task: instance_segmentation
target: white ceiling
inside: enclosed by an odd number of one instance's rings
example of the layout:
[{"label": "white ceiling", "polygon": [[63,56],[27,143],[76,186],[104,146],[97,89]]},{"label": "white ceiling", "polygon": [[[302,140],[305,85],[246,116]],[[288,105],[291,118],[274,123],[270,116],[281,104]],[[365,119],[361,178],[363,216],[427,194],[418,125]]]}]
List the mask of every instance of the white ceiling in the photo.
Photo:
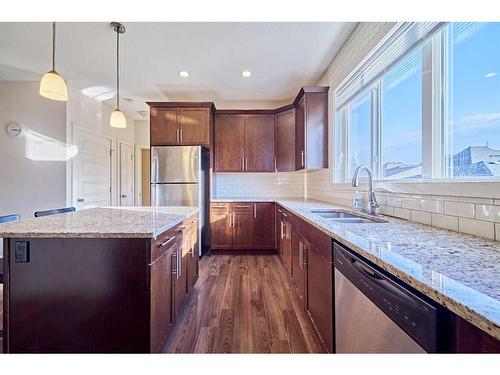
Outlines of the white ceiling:
[{"label": "white ceiling", "polygon": [[[189,100],[194,101],[214,101],[220,107],[238,106],[242,103],[269,104],[280,104],[296,95],[300,86],[315,84],[357,23],[131,23],[125,23],[126,33],[120,39],[121,58],[121,97],[132,101],[124,100],[121,105],[125,112],[134,118],[141,118],[137,111],[148,109],[145,101]],[[108,23],[80,23],[57,23],[57,43],[56,70],[73,86],[83,90],[90,95],[107,92],[109,103],[114,101],[108,97],[115,94],[115,55],[116,35]],[[51,68],[51,23],[0,23],[0,80],[38,80],[40,76]],[[246,69],[253,73],[251,78],[246,79],[241,76],[241,71]],[[177,74],[181,70],[186,70],[192,75],[188,78],[182,78]]]}]

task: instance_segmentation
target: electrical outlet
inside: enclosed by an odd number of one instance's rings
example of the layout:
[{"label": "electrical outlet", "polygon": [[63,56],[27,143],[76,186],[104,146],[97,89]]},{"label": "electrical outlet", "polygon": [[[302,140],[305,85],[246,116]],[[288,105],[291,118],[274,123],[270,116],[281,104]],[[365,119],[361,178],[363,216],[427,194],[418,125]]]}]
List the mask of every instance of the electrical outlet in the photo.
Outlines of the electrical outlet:
[{"label": "electrical outlet", "polygon": [[18,263],[28,263],[29,261],[29,242],[27,241],[16,241],[15,244],[15,262]]}]

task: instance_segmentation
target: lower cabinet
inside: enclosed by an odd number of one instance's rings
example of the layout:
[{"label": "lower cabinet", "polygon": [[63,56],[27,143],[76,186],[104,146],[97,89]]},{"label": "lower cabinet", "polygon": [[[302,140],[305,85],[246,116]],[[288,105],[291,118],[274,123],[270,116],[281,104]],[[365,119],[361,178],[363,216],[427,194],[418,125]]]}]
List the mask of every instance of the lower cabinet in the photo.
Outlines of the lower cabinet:
[{"label": "lower cabinet", "polygon": [[188,295],[193,288],[198,278],[198,226],[197,218],[185,222],[164,234],[152,244],[152,253],[156,257],[150,265],[150,290],[151,296],[150,307],[151,311],[150,352],[162,352],[168,340],[169,334],[178,319]]},{"label": "lower cabinet", "polygon": [[231,203],[212,203],[210,211],[211,249],[275,249],[275,207],[274,203],[257,202],[233,202]]},{"label": "lower cabinet", "polygon": [[334,352],[333,331],[333,260],[331,238],[311,225],[277,205],[276,213],[279,233],[279,254],[294,283],[303,306],[308,312],[310,317],[329,352]]},{"label": "lower cabinet", "polygon": [[291,260],[293,272],[292,273],[292,279],[294,282],[300,298],[305,309],[307,309],[307,276],[308,272],[307,265],[307,243],[301,234],[292,227],[291,232]]}]

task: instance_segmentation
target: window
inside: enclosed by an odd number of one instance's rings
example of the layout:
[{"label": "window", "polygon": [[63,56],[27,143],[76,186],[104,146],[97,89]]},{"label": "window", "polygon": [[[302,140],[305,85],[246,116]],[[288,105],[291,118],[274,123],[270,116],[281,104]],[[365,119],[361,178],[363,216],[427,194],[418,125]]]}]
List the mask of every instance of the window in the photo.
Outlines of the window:
[{"label": "window", "polygon": [[406,57],[387,73],[383,75],[381,82],[381,154],[382,172],[380,177],[385,179],[422,178],[422,52],[422,48],[418,48]]},{"label": "window", "polygon": [[458,178],[495,176],[500,177],[500,50],[498,46],[500,38],[500,23],[452,23],[444,29],[447,41],[446,50],[447,57],[446,72],[447,90],[446,94],[447,104],[445,114],[445,155],[446,173],[448,177]]},{"label": "window", "polygon": [[358,165],[365,164],[372,167],[374,178],[395,180],[416,179],[500,178],[500,49],[496,47],[500,38],[500,23],[399,23],[383,42],[338,88],[335,93],[334,176],[336,182],[348,181]]},{"label": "window", "polygon": [[347,133],[348,145],[347,151],[348,159],[348,176],[352,176],[356,168],[362,165],[371,166],[371,131],[372,127],[371,118],[371,91],[366,91],[360,95],[348,105],[348,135]]}]

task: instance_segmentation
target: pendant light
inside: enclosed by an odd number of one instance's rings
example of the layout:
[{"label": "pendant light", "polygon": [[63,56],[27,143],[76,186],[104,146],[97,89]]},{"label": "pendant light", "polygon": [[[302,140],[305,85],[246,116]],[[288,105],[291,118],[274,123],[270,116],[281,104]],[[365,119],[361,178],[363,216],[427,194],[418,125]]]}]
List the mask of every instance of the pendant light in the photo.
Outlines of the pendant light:
[{"label": "pendant light", "polygon": [[43,75],[40,82],[40,86],[39,93],[40,95],[49,99],[60,101],[68,101],[68,93],[66,83],[64,79],[56,72],[55,67],[55,47],[56,27],[55,22],[53,22],[52,47],[52,70]]},{"label": "pendant light", "polygon": [[121,24],[117,22],[112,22],[111,25],[116,33],[117,35],[117,48],[116,83],[117,87],[116,92],[116,109],[112,113],[110,119],[110,126],[116,128],[126,128],[126,119],[124,115],[119,108],[119,35],[125,32],[125,27]]}]

